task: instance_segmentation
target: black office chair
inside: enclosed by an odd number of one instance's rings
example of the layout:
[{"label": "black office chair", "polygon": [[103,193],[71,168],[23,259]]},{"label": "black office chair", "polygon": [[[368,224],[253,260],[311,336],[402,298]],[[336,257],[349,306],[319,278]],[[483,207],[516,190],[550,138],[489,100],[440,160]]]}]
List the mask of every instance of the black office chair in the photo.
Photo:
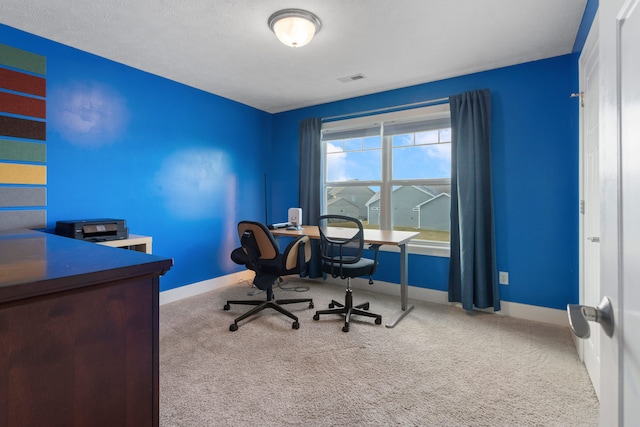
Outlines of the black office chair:
[{"label": "black office chair", "polygon": [[[379,325],[382,321],[382,316],[369,312],[369,302],[353,306],[352,290],[350,286],[350,279],[356,277],[369,276],[369,284],[373,283],[371,277],[376,271],[379,249],[380,245],[373,245],[369,247],[375,251],[375,259],[362,258],[364,246],[364,235],[362,223],[358,219],[340,215],[324,215],[319,218],[320,246],[323,267],[323,271],[335,277],[347,278],[347,286],[344,305],[332,299],[328,310],[321,310],[316,312],[313,319],[318,321],[321,314],[340,314],[345,316],[345,322],[342,332],[348,332],[351,316],[355,314],[375,318],[375,323]],[[340,308],[333,309],[334,305]]]},{"label": "black office chair", "polygon": [[301,299],[279,299],[274,301],[273,284],[283,276],[293,274],[301,274],[305,272],[311,255],[311,249],[308,236],[301,236],[290,242],[283,253],[279,253],[279,247],[273,236],[265,225],[257,222],[247,221],[241,221],[238,225],[238,233],[242,246],[231,252],[231,258],[235,263],[243,265],[256,272],[253,283],[256,287],[266,292],[266,301],[254,300],[228,300],[223,309],[230,310],[230,304],[255,305],[256,307],[235,319],[233,324],[229,326],[230,331],[237,331],[239,322],[267,308],[272,308],[294,320],[292,329],[299,329],[298,317],[285,309],[281,305],[305,302],[309,302],[309,308],[314,308],[313,300],[309,298]]}]

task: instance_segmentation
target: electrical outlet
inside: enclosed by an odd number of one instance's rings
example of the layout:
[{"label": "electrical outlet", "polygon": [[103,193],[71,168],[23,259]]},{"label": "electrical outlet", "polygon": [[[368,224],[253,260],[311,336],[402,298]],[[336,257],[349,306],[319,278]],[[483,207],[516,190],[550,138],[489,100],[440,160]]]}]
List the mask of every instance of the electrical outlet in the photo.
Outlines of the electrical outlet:
[{"label": "electrical outlet", "polygon": [[504,285],[508,285],[509,283],[509,276],[508,272],[499,271],[499,284]]}]

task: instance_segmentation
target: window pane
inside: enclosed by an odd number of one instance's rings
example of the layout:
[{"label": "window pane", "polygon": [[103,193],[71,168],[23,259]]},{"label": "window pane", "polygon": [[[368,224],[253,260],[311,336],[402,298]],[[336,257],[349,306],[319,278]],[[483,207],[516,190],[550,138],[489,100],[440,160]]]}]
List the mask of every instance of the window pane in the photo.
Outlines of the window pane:
[{"label": "window pane", "polygon": [[413,145],[414,134],[404,134],[400,135],[394,135],[392,138],[392,146],[394,147],[407,146]]},{"label": "window pane", "polygon": [[429,130],[431,131],[420,132],[416,133],[416,144],[433,144],[438,143],[439,131],[440,130]]},{"label": "window pane", "polygon": [[415,239],[422,240],[450,242],[450,185],[415,185],[413,186],[394,186],[392,192],[392,226],[394,230],[417,231],[421,234]]},{"label": "window pane", "polygon": [[334,145],[334,141],[328,141],[326,144],[326,178],[328,182],[338,182],[355,180],[380,181],[382,172],[382,150],[378,149],[351,151],[338,151]]},{"label": "window pane", "polygon": [[362,148],[362,143],[363,139],[361,138],[353,138],[351,139],[346,139],[344,143],[344,147],[345,151],[352,151],[361,150]]},{"label": "window pane", "polygon": [[440,132],[440,142],[451,142],[451,128],[446,128],[448,129],[441,129]]},{"label": "window pane", "polygon": [[334,141],[329,141],[326,146],[327,148],[327,153],[331,153],[342,152],[345,150],[343,149],[344,141],[342,140],[332,140]]},{"label": "window pane", "polygon": [[407,179],[416,179],[451,178],[451,143],[439,143],[441,144],[421,145],[402,147],[394,147],[392,155],[392,175],[394,180]]},{"label": "window pane", "polygon": [[364,138],[364,148],[367,149],[380,149],[382,146],[382,139],[379,135],[374,137],[370,137]]},{"label": "window pane", "polygon": [[[375,186],[370,187],[366,186],[336,186],[334,187],[327,187],[327,193],[326,210],[327,214],[335,214],[344,215],[357,218],[361,220],[365,228],[379,228],[379,187]],[[374,223],[370,226],[370,217]]]}]

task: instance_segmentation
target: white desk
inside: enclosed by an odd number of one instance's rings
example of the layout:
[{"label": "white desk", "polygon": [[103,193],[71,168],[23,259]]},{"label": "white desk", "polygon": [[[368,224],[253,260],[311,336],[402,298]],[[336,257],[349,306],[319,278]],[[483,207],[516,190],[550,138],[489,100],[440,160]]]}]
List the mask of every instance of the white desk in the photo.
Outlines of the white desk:
[{"label": "white desk", "polygon": [[[408,256],[407,245],[409,241],[420,234],[416,232],[400,231],[388,230],[364,229],[364,239],[367,244],[397,245],[400,249],[400,274],[401,296],[401,311],[395,314],[391,322],[385,325],[391,329],[414,308],[413,305],[408,306]],[[274,236],[283,236],[296,237],[302,235],[306,235],[313,239],[320,239],[320,234],[317,226],[303,226],[301,230],[288,230],[285,228],[270,230]]]},{"label": "white desk", "polygon": [[152,237],[148,236],[139,235],[133,234],[129,234],[129,237],[126,239],[112,240],[108,241],[96,242],[98,244],[111,247],[119,248],[123,248],[145,253],[150,254],[152,253]]}]

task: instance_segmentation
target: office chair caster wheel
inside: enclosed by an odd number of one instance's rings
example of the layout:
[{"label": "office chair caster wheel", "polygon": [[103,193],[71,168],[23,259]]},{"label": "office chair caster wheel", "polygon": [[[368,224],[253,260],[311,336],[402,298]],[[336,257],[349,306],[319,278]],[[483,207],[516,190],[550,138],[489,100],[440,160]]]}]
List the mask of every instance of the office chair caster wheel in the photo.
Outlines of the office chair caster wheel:
[{"label": "office chair caster wheel", "polygon": [[296,330],[300,328],[299,322],[295,321],[292,324],[292,329]]},{"label": "office chair caster wheel", "polygon": [[227,311],[230,310],[230,306],[229,304],[225,304],[223,308],[226,312]]},{"label": "office chair caster wheel", "polygon": [[314,320],[318,321],[320,317],[319,314],[315,314],[313,317],[313,321]]},{"label": "office chair caster wheel", "polygon": [[370,306],[369,307],[369,303],[366,303],[362,305],[361,308],[365,310],[369,310]]},{"label": "office chair caster wheel", "polygon": [[328,306],[329,308],[333,308],[336,306],[332,303],[329,303]]},{"label": "office chair caster wheel", "polygon": [[346,333],[347,332],[349,332],[349,327],[350,326],[347,325],[343,326],[342,331]]},{"label": "office chair caster wheel", "polygon": [[309,307],[310,309],[314,308],[314,303],[312,302],[309,303]]},{"label": "office chair caster wheel", "polygon": [[233,331],[237,331],[238,329],[238,325],[234,323],[230,325],[229,330],[233,332]]},{"label": "office chair caster wheel", "polygon": [[382,323],[382,319],[380,318],[376,318],[375,320],[375,324],[380,325]]}]

